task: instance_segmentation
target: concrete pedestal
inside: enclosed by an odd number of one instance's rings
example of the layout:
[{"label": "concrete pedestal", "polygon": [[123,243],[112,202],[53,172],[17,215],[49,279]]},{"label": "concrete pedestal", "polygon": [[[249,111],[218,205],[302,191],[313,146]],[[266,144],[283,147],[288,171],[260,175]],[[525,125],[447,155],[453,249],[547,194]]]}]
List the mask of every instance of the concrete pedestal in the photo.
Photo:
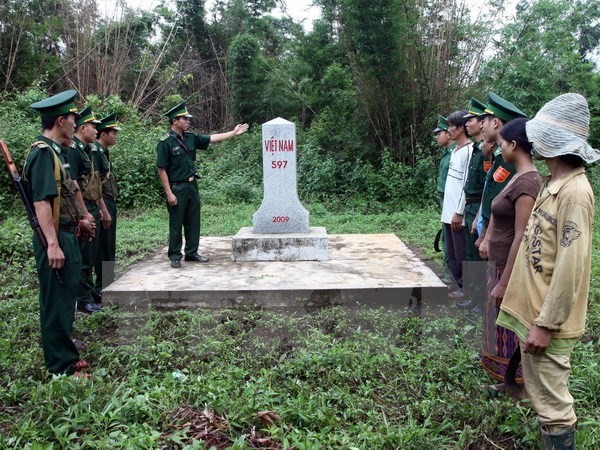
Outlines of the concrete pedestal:
[{"label": "concrete pedestal", "polygon": [[231,237],[203,237],[200,243],[201,253],[211,260],[205,264],[183,261],[181,269],[171,269],[165,249],[145,261],[139,262],[103,291],[103,302],[125,308],[154,306],[184,308],[218,308],[252,304],[268,308],[303,310],[317,306],[340,305],[351,306],[362,305],[398,308],[407,306],[412,298],[417,298],[428,304],[436,303],[447,304],[447,287],[424,262],[419,259],[398,237],[392,234],[374,235],[329,235],[329,261],[265,262],[247,262],[231,261]]},{"label": "concrete pedestal", "polygon": [[243,227],[232,239],[232,261],[325,261],[329,260],[328,249],[328,238],[325,227],[311,227],[308,233],[264,234],[256,234],[251,227]]}]

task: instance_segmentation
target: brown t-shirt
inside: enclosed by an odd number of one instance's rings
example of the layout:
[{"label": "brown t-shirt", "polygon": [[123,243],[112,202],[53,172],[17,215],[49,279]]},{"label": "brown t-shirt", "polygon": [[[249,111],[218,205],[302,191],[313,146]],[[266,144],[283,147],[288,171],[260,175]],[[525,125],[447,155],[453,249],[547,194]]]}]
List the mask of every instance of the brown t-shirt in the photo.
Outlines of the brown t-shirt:
[{"label": "brown t-shirt", "polygon": [[541,186],[541,180],[537,171],[531,171],[514,178],[512,183],[502,190],[500,194],[492,201],[493,228],[489,244],[489,261],[495,261],[497,269],[504,268],[506,264],[515,233],[515,204],[518,198],[523,195],[527,195],[536,200]]}]

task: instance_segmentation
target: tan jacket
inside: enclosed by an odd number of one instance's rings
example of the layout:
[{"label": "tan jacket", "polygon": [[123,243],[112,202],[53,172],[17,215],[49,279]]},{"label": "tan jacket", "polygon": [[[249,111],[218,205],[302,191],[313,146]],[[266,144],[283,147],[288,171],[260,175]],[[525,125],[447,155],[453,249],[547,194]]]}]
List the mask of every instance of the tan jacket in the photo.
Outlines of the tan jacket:
[{"label": "tan jacket", "polygon": [[584,334],[590,280],[592,231],[594,214],[594,196],[583,167],[579,168],[564,178],[556,180],[548,188],[546,182],[537,199],[525,231],[501,308],[529,329],[535,324],[553,330],[553,338],[574,338]]}]

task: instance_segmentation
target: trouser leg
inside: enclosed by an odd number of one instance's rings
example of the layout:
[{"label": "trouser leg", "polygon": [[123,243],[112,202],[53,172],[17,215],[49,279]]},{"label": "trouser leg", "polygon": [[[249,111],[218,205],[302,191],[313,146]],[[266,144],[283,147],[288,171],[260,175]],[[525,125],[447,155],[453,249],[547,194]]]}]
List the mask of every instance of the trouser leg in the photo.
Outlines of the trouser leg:
[{"label": "trouser leg", "polygon": [[200,235],[200,201],[197,183],[194,182],[189,184],[188,198],[187,207],[185,211],[184,227],[185,241],[185,254],[191,256],[197,254],[198,250]]},{"label": "trouser leg", "polygon": [[452,230],[451,226],[448,224],[444,224],[445,229],[448,249],[449,263],[449,267],[456,282],[461,289],[463,287],[462,270],[462,265],[466,258],[466,242],[464,228],[457,232]]},{"label": "trouser leg", "polygon": [[167,205],[169,216],[169,243],[168,256],[170,260],[180,260],[182,255],[181,253],[182,243],[182,227],[184,222],[188,199],[188,186],[185,184],[180,184],[172,186],[172,190],[177,199],[177,204],[173,206]]},{"label": "trouser leg", "polygon": [[81,259],[81,270],[79,286],[77,294],[77,301],[81,304],[94,303],[92,293],[95,288],[95,284],[93,280],[93,270],[96,260],[100,231],[99,211],[95,202],[90,202],[86,200],[86,206],[89,212],[94,218],[96,226],[96,234],[91,240],[81,235],[78,240]]},{"label": "trouser leg", "polygon": [[54,270],[50,268],[46,251],[41,246],[37,238],[33,239],[35,257],[40,287],[39,297],[40,311],[40,320],[42,344],[46,366],[49,372],[56,374],[71,374],[74,370],[72,366],[79,360],[79,354],[71,338],[71,330],[74,319],[76,295],[80,278],[81,264],[77,238],[74,234],[59,231],[58,235],[59,243],[65,257],[64,267],[60,270],[62,282],[59,281]]},{"label": "trouser leg", "polygon": [[114,281],[114,263],[116,259],[116,237],[117,215],[117,206],[115,201],[109,197],[104,196],[104,201],[112,220],[111,225],[107,230],[100,226],[99,231],[99,238],[97,255],[94,270],[96,275],[95,286],[96,293],[100,291]]},{"label": "trouser leg", "polygon": [[568,380],[571,372],[570,355],[556,355],[545,352],[540,355],[532,355],[524,352],[521,344],[523,375],[527,392],[533,406],[538,416],[541,425],[550,433],[554,434],[573,426],[577,420],[573,406],[573,398],[568,389]]}]

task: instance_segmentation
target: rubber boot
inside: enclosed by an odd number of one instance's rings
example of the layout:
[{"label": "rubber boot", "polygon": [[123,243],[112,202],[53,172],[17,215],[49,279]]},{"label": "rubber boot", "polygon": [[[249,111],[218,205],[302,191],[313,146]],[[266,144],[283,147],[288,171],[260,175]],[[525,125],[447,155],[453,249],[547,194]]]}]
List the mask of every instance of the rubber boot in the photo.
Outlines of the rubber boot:
[{"label": "rubber boot", "polygon": [[542,450],[575,450],[575,428],[573,427],[566,428],[555,434],[548,433],[543,426],[540,428],[541,432],[541,446]]}]

